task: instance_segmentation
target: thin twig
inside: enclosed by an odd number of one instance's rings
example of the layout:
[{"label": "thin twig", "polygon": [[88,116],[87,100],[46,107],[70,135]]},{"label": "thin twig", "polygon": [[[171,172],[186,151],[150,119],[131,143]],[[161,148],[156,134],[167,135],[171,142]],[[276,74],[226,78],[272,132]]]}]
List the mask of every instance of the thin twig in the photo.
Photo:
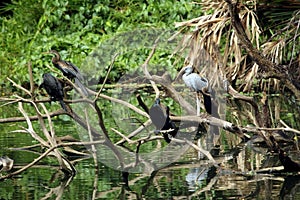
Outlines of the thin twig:
[{"label": "thin twig", "polygon": [[34,83],[33,78],[32,67],[32,63],[30,62],[28,62],[28,69],[30,84],[30,91],[31,97],[33,97]]},{"label": "thin twig", "polygon": [[98,92],[94,99],[94,102],[96,102],[99,97],[99,96],[103,89],[105,85],[109,75],[114,63],[116,58],[119,54],[117,52],[113,57],[112,61],[109,67],[108,72],[107,72],[104,80],[101,86],[101,87]]},{"label": "thin twig", "polygon": [[[90,138],[90,142],[93,142],[94,141],[93,136],[91,132],[89,120],[88,114],[86,109],[84,110],[85,114],[86,122],[88,130],[89,138]],[[92,153],[92,154],[94,161],[95,167],[98,167],[97,154],[96,156],[97,152],[97,149],[96,151],[95,145],[91,145]]]},{"label": "thin twig", "polygon": [[159,93],[160,93],[158,88],[153,80],[150,79],[152,79],[150,74],[147,68],[149,63],[155,52],[157,45],[158,42],[160,38],[159,36],[155,41],[155,42],[151,51],[149,55],[145,61],[142,65],[142,68],[145,75],[147,79],[149,79],[150,82],[155,92],[156,96],[156,98],[159,98]]},{"label": "thin twig", "polygon": [[[129,134],[128,134],[127,138],[130,139],[138,134],[142,131],[147,127],[152,124],[152,122],[149,118],[145,123]],[[123,139],[119,140],[121,141],[116,142],[116,145],[122,145],[125,141],[124,137]]]},{"label": "thin twig", "polygon": [[110,129],[113,131],[124,139],[129,143],[127,144],[131,144],[136,143],[134,141],[128,138],[123,134],[117,130],[113,128]]},{"label": "thin twig", "polygon": [[13,85],[14,86],[22,90],[26,93],[31,96],[31,95],[30,91],[29,91],[23,87],[16,83],[11,79],[7,77],[7,78]]},{"label": "thin twig", "polygon": [[294,132],[298,134],[300,134],[300,131],[289,127],[283,120],[280,120],[280,123],[284,125],[286,128],[284,129],[280,129],[282,130]]}]

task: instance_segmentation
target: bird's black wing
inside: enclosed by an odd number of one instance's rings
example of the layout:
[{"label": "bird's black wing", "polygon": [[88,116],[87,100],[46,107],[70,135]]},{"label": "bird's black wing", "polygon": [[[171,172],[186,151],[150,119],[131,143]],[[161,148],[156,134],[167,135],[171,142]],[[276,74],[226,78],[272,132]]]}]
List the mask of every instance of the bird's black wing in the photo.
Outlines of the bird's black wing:
[{"label": "bird's black wing", "polygon": [[63,87],[61,83],[56,77],[55,79],[55,83],[57,90],[57,96],[58,96],[60,100],[62,100],[64,96]]},{"label": "bird's black wing", "polygon": [[67,113],[68,111],[68,110],[64,101],[63,100],[59,100],[61,106]]},{"label": "bird's black wing", "polygon": [[77,75],[78,73],[77,72],[68,62],[64,61],[60,60],[62,61],[58,61],[55,65],[54,63],[55,67],[56,67],[61,70],[64,75],[65,76],[71,79],[76,77],[79,75]]},{"label": "bird's black wing", "polygon": [[164,126],[166,122],[166,118],[165,113],[160,106],[161,105],[155,104],[150,108],[149,112],[150,118],[152,122],[156,127],[157,130],[161,130]]},{"label": "bird's black wing", "polygon": [[58,80],[57,78],[52,75],[48,73],[47,73],[43,75],[43,83],[41,85],[51,97],[52,100],[62,100],[64,95],[63,93],[63,89],[61,84]]},{"label": "bird's black wing", "polygon": [[76,78],[78,78],[81,82],[83,79],[83,77],[79,70],[77,66],[76,67],[73,63],[66,61],[64,62],[71,68],[74,73]]},{"label": "bird's black wing", "polygon": [[86,88],[81,82],[79,79],[75,78],[75,85],[79,87],[82,92],[84,96],[88,96],[89,93],[88,92]]}]

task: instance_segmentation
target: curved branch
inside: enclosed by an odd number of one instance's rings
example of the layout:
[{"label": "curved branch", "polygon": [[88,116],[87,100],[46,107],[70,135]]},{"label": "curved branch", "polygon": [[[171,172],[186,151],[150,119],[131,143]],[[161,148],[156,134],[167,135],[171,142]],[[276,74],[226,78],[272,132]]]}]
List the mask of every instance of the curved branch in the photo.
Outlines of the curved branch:
[{"label": "curved branch", "polygon": [[262,54],[259,50],[255,48],[247,36],[243,25],[239,17],[238,12],[237,3],[232,3],[232,1],[230,0],[224,0],[226,1],[228,5],[231,18],[232,25],[235,31],[238,38],[241,42],[242,44],[245,48],[247,52],[251,57],[259,66],[259,67],[271,77],[275,77],[283,82],[295,95],[299,100],[300,98],[300,92],[291,81],[287,73],[283,70],[281,65],[277,65],[272,62],[269,60],[264,56]]}]

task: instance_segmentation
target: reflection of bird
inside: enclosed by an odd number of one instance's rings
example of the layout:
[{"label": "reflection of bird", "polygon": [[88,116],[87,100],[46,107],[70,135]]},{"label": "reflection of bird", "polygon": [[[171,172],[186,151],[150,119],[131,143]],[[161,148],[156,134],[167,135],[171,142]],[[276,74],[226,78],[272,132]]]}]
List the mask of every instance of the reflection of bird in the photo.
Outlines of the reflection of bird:
[{"label": "reflection of bird", "polygon": [[75,83],[75,85],[77,85],[85,96],[88,96],[88,92],[84,85],[82,84],[83,78],[79,70],[75,65],[70,62],[69,62],[62,60],[60,54],[55,50],[50,50],[48,53],[56,55],[52,58],[52,62],[56,68],[58,68],[64,75],[65,76],[70,79],[74,79]]},{"label": "reflection of bird", "polygon": [[[190,65],[189,65],[184,68],[184,73],[182,77],[183,80],[187,86],[188,87],[192,90],[203,95],[204,101],[204,106],[207,113],[211,114],[212,112],[212,105],[210,93],[209,88],[209,83],[207,79],[203,77],[200,77],[197,73],[193,73],[193,67]],[[199,115],[199,103],[198,94],[197,97],[197,115]]]},{"label": "reflection of bird", "polygon": [[300,170],[300,163],[295,161],[290,158],[287,154],[279,145],[275,139],[275,137],[271,134],[269,138],[270,141],[272,145],[271,147],[274,151],[279,153],[279,159],[284,168],[284,170],[282,171],[289,172],[299,172]]},{"label": "reflection of bird", "polygon": [[300,170],[300,163],[293,160],[287,155],[285,151],[283,151],[280,147],[279,150],[279,159],[281,162],[281,163],[284,167],[284,171],[289,172],[299,172]]},{"label": "reflection of bird", "polygon": [[59,101],[62,108],[66,111],[67,111],[67,108],[63,100],[64,95],[63,90],[63,88],[61,84],[58,79],[49,73],[45,73],[47,74],[43,74],[43,81],[40,87],[43,87],[49,95],[52,102],[53,101]]},{"label": "reflection of bird", "polygon": [[166,142],[170,143],[171,141],[168,134],[172,135],[174,138],[178,130],[174,123],[169,117],[169,107],[166,107],[166,109],[163,109],[160,103],[160,99],[158,97],[155,101],[155,102],[149,111],[150,118],[153,123],[156,127],[157,130],[168,130],[172,129],[173,130],[167,133],[163,133],[163,136]]}]

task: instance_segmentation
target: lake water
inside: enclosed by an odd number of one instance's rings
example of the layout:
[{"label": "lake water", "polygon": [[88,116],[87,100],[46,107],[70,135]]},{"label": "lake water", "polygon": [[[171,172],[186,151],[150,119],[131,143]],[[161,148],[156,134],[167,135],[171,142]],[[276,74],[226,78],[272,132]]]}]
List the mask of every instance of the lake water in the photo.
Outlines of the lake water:
[{"label": "lake water", "polygon": [[[101,159],[107,156],[106,152],[98,151],[98,168],[96,168],[93,157],[72,157],[73,161],[77,159],[75,166],[77,173],[74,177],[67,177],[59,170],[57,161],[52,157],[45,158],[36,165],[18,175],[0,182],[0,199],[7,199],[300,199],[300,188],[298,188],[300,177],[296,174],[275,173],[271,171],[258,172],[259,169],[280,166],[277,155],[268,152],[266,148],[241,142],[230,133],[221,133],[222,144],[211,151],[219,166],[212,166],[205,157],[190,147],[173,162],[169,163],[150,173],[130,173],[128,179],[128,186],[124,183],[122,175],[117,166],[113,168],[102,163]],[[25,122],[19,123],[6,123],[0,124],[0,135],[1,155],[7,155],[15,161],[13,171],[20,168],[33,160],[38,156],[36,152],[21,151],[12,148],[17,148],[37,144],[28,134],[10,132],[27,126]],[[79,129],[67,116],[54,117],[54,121],[60,128],[56,131],[58,136],[71,135],[76,138],[83,138],[77,133]],[[16,106],[8,109],[2,108],[3,114],[2,118],[14,116],[9,110],[17,110]],[[299,120],[287,121],[295,128],[299,128]],[[199,141],[205,148],[209,146],[205,137]],[[290,107],[284,107],[285,113],[289,113]],[[142,150],[147,152],[148,148],[154,148],[149,145]],[[167,146],[163,139],[160,144]],[[290,152],[295,151],[291,147]],[[7,172],[2,172],[3,176]],[[104,115],[110,116],[105,112]]]}]

